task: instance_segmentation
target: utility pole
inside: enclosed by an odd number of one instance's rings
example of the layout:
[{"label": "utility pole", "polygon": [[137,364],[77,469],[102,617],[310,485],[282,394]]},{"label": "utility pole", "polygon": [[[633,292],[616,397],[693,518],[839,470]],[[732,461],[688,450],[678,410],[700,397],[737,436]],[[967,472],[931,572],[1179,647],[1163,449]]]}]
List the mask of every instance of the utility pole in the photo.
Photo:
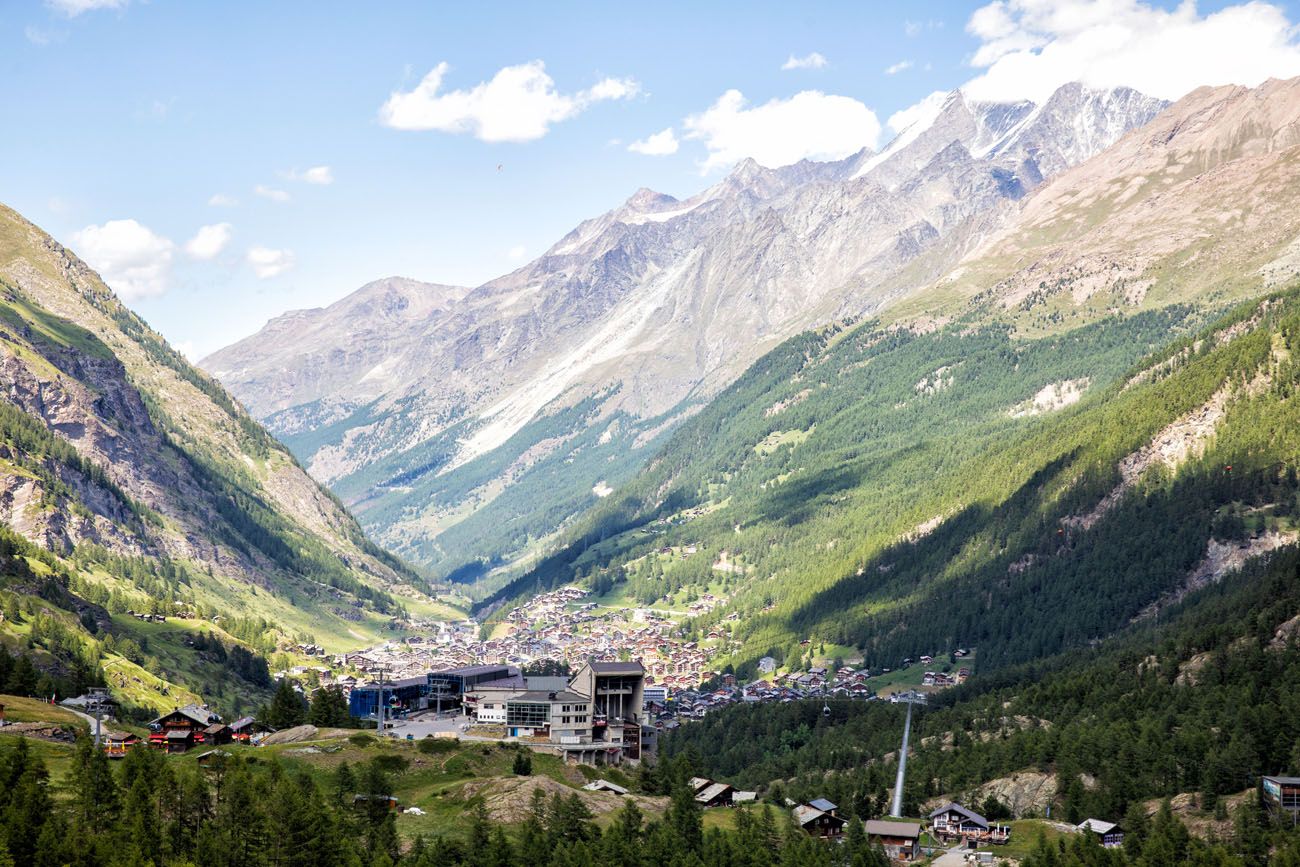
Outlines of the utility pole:
[{"label": "utility pole", "polygon": [[103,705],[108,696],[107,689],[99,687],[90,687],[87,692],[90,699],[89,705],[93,709],[95,720],[94,743],[97,749],[101,748],[102,738],[102,721]]},{"label": "utility pole", "polygon": [[379,682],[377,700],[377,725],[379,738],[385,736],[384,723],[384,675],[389,670],[389,666],[384,663],[378,663],[375,668],[379,676]]},{"label": "utility pole", "polygon": [[895,787],[890,816],[896,818],[902,818],[903,794],[906,765],[913,706],[913,701],[909,698],[907,702],[908,706],[899,758]]}]

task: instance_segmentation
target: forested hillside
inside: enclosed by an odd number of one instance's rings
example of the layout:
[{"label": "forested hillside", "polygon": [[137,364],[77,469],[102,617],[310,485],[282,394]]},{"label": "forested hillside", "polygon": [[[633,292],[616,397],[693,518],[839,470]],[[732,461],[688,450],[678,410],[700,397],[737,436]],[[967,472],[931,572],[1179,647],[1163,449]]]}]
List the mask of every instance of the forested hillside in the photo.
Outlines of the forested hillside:
[{"label": "forested hillside", "polygon": [[81,261],[11,210],[0,208],[0,480],[0,518],[3,522],[0,641],[32,658],[61,695],[93,683],[107,683],[127,705],[144,712],[204,695],[230,709],[252,706],[269,684],[265,656],[294,643],[310,642],[341,649],[397,629],[412,617],[448,611],[432,599],[429,585],[411,569],[370,543],[338,500],[310,479],[289,453],[246,414],[214,380],[196,369],[119,301]]},{"label": "forested hillside", "polygon": [[[1257,860],[1267,848],[1263,821],[1250,798],[1233,798],[1232,814],[1219,800],[1257,785],[1260,775],[1292,772],[1298,763],[1297,691],[1300,687],[1300,551],[1292,546],[1165,610],[1161,621],[1141,621],[1099,648],[1066,653],[1000,671],[934,697],[915,719],[904,811],[915,816],[922,804],[942,796],[980,804],[984,784],[1020,772],[1048,774],[1059,797],[1054,815],[1074,823],[1090,816],[1123,817],[1126,830],[1145,829],[1150,801],[1190,792],[1199,815],[1237,819],[1232,847]],[[666,755],[689,755],[710,773],[743,786],[775,786],[793,798],[827,797],[869,816],[880,811],[894,778],[904,705],[831,702],[829,717],[814,703],[734,707],[676,731],[663,745]],[[1125,845],[1134,856],[1143,848],[1140,836]]]},{"label": "forested hillside", "polygon": [[[1300,316],[1295,292],[1250,304],[1134,363],[1197,318],[1184,308],[1109,320],[1053,337],[1019,341],[999,327],[954,325],[929,334],[865,326],[806,335],[770,354],[709,408],[683,427],[640,478],[610,499],[565,548],[509,589],[515,593],[579,578],[625,581],[638,598],[651,599],[683,584],[720,590],[727,602],[694,624],[701,629],[735,611],[744,616],[728,626],[741,644],[734,660],[742,669],[762,655],[794,653],[802,639],[855,648],[873,665],[894,665],[903,657],[976,645],[984,672],[1088,644],[1180,594],[1203,564],[1210,579],[1223,546],[1269,547],[1293,538],[1298,455],[1293,348]],[[660,558],[655,551],[697,544],[697,556]]]}]

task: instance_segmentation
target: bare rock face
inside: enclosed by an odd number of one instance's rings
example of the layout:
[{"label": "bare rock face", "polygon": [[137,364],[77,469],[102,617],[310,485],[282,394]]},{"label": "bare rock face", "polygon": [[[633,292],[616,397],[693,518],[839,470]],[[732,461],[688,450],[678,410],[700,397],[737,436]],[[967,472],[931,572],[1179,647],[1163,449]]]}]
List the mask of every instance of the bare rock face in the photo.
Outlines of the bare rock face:
[{"label": "bare rock face", "polygon": [[[1160,111],[1165,104],[1127,89],[1096,91],[1070,84],[1042,105],[977,103],[959,91],[934,100],[923,117],[878,155],[866,151],[838,162],[797,164],[769,170],[748,159],[712,187],[683,201],[644,188],[610,212],[581,223],[537,260],[470,291],[389,279],[368,286],[325,310],[292,313],[201,362],[296,450],[314,476],[333,485],[385,542],[426,561],[510,552],[445,548],[438,538],[446,528],[527,484],[529,474],[565,461],[561,485],[589,493],[614,461],[625,475],[634,461],[623,461],[726,386],[760,355],[801,330],[872,312],[938,275],[1016,212],[1019,202],[1046,178],[1095,154]],[[504,510],[514,520],[535,506],[536,493]],[[477,467],[476,457],[513,468],[511,478]],[[618,429],[610,442],[587,441],[584,431]]]},{"label": "bare rock face", "polygon": [[1197,89],[1158,115],[1151,123],[1120,138],[1100,156],[1059,172],[1026,199],[1015,220],[1005,222],[972,246],[950,270],[912,298],[909,305],[930,315],[983,312],[1026,328],[1046,328],[1065,319],[1084,320],[1111,313],[1215,296],[1218,303],[1251,296],[1300,277],[1297,240],[1300,236],[1300,173],[1293,149],[1300,144],[1300,79],[1267,82],[1255,89],[1232,86]]},{"label": "bare rock face", "polygon": [[[118,555],[170,559],[204,572],[219,590],[231,581],[280,593],[292,586],[299,600],[319,591],[320,577],[292,557],[306,546],[319,553],[314,564],[335,567],[336,584],[347,584],[345,573],[372,589],[397,589],[408,579],[372,554],[353,518],[232,400],[219,384],[190,365],[118,301],[97,276],[68,251],[10,209],[0,206],[0,521],[55,554],[67,555],[86,542]],[[399,303],[406,286],[391,287],[398,300],[372,299],[379,314]]]}]

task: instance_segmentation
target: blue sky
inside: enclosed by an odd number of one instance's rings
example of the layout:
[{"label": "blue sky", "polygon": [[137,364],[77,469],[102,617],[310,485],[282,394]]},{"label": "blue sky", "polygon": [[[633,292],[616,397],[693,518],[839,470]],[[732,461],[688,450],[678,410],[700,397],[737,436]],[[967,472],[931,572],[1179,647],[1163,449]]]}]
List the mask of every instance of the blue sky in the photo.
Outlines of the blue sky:
[{"label": "blue sky", "polygon": [[1145,4],[1132,0],[968,3],[516,4],[183,2],[172,0],[5,0],[0,6],[0,61],[4,84],[4,134],[0,138],[0,198],[80,253],[151,323],[195,358],[250,333],[283,310],[329,304],[371,279],[394,274],[471,286],[520,266],[585,218],[610,209],[642,186],[685,197],[712,183],[742,154],[774,165],[803,156],[829,158],[888,141],[893,117],[932,93],[966,85],[986,99],[1036,98],[1053,84],[1088,76],[1099,86],[1126,83],[1172,99],[1195,86],[1300,74],[1292,7],[1257,3]]}]

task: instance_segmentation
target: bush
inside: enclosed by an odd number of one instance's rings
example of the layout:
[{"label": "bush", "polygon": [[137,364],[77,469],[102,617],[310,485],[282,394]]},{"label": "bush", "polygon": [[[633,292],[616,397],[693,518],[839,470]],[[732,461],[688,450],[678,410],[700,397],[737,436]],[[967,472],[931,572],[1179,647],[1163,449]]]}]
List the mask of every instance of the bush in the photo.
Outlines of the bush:
[{"label": "bush", "polygon": [[359,732],[349,736],[348,741],[355,746],[362,748],[366,748],[375,743],[376,739],[371,735],[364,732]]},{"label": "bush", "polygon": [[435,738],[430,735],[417,742],[417,748],[421,753],[428,754],[437,754],[448,753],[454,751],[458,744],[456,740]]},{"label": "bush", "polygon": [[409,760],[404,756],[388,753],[375,756],[372,760],[373,763],[386,773],[393,774],[398,774],[403,772],[409,767]]}]

